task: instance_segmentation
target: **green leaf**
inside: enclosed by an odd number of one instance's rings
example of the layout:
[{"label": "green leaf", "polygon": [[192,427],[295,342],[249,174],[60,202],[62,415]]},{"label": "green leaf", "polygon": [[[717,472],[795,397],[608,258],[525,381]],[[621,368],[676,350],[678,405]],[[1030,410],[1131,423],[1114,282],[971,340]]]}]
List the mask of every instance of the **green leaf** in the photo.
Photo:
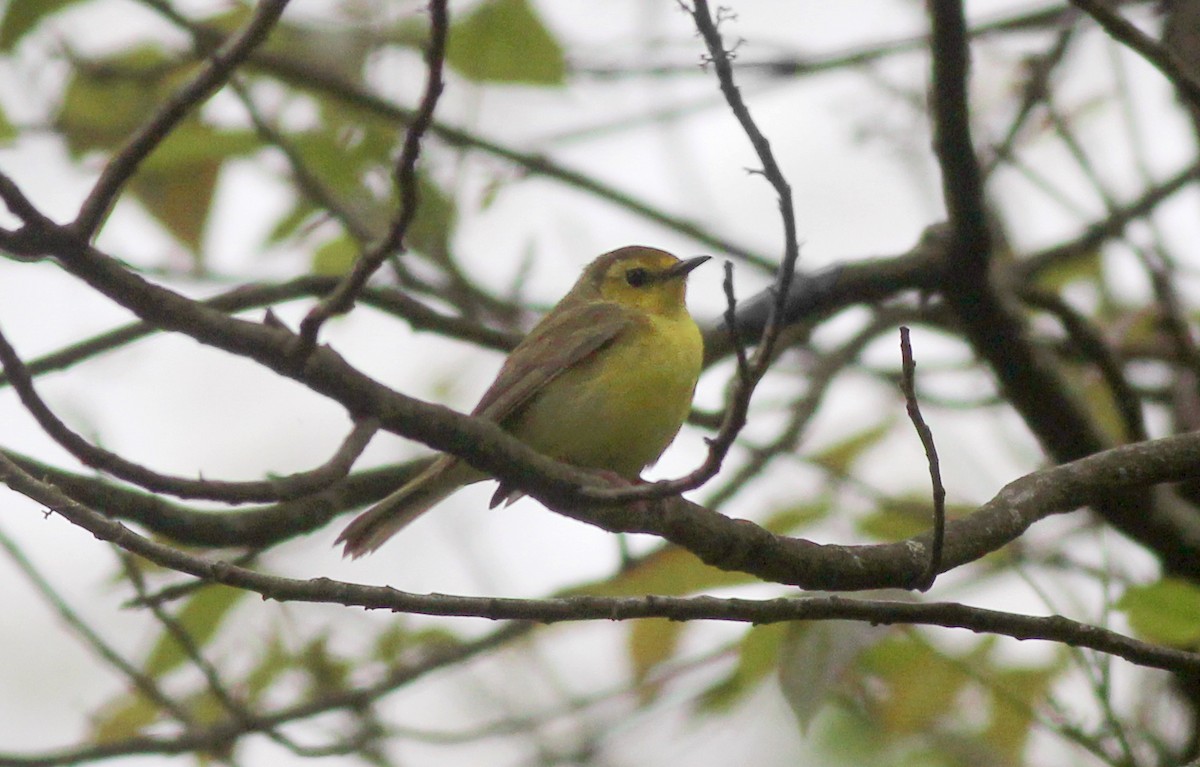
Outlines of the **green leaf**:
[{"label": "green leaf", "polygon": [[[865,622],[832,620],[828,621],[798,622],[790,624],[779,650],[779,678],[781,690],[803,732],[808,727],[864,651],[879,642],[893,629],[889,626],[873,625]],[[895,596],[908,601],[914,601],[905,591]]]},{"label": "green leaf", "polygon": [[452,24],[449,35],[446,62],[466,78],[479,82],[519,83],[537,85],[560,85],[565,81],[566,65],[561,46],[540,20],[527,0],[490,0],[478,6],[471,14]]},{"label": "green leaf", "polygon": [[314,253],[311,268],[313,274],[321,276],[340,276],[350,271],[359,255],[360,249],[352,239],[345,235],[341,235],[321,245]]},{"label": "green leaf", "polygon": [[1192,647],[1200,641],[1200,587],[1189,582],[1173,578],[1164,578],[1156,583],[1130,587],[1118,601],[1116,607],[1125,612],[1134,631],[1146,640],[1174,646]]},{"label": "green leaf", "polygon": [[645,684],[647,678],[651,671],[660,664],[669,660],[675,656],[685,623],[664,618],[650,618],[632,622],[628,636],[628,654],[632,665],[634,678],[638,683],[639,694],[643,703],[649,703],[655,696],[657,689]]},{"label": "green leaf", "polygon": [[1062,671],[1063,663],[1053,663],[1045,667],[1025,669],[1008,669],[997,672],[992,693],[991,720],[983,736],[996,753],[1004,755],[1008,764],[1023,764],[1022,756],[1035,720],[1034,712]]},{"label": "green leaf", "polygon": [[227,159],[257,150],[262,145],[255,134],[242,131],[222,131],[190,119],[179,125],[144,161],[130,183],[130,190],[147,211],[174,236],[194,253],[198,253],[215,194],[219,172]]},{"label": "green leaf", "polygon": [[739,659],[737,665],[727,676],[710,687],[701,694],[698,704],[700,709],[712,713],[726,711],[755,687],[776,665],[780,649],[788,630],[789,623],[778,623],[751,627],[746,633],[739,647]]},{"label": "green leaf", "polygon": [[20,40],[43,20],[80,1],[81,0],[9,0],[5,9],[2,21],[0,21],[0,51],[10,52]]},{"label": "green leaf", "polygon": [[159,719],[160,710],[157,704],[151,701],[138,691],[124,694],[105,704],[91,723],[92,739],[98,744],[125,740],[135,736]]},{"label": "green leaf", "polygon": [[16,138],[18,134],[18,130],[8,118],[6,113],[0,109],[0,146],[6,146],[11,144]]},{"label": "green leaf", "polygon": [[216,188],[217,178],[221,163],[214,160],[189,166],[175,171],[163,171],[145,170],[136,174],[130,182],[129,189],[147,211],[194,254],[198,253]]},{"label": "green leaf", "polygon": [[307,698],[311,700],[333,692],[345,690],[352,664],[329,649],[328,636],[320,636],[308,643],[298,658],[298,667],[304,671],[308,679]]},{"label": "green leaf", "polygon": [[318,209],[306,198],[301,197],[296,199],[291,209],[275,223],[264,242],[269,245],[279,244],[297,233],[310,222],[317,220]]},{"label": "green leaf", "polygon": [[262,148],[263,142],[254,132],[237,130],[222,130],[196,120],[186,120],[178,125],[154,150],[141,164],[138,171],[186,172],[188,168],[250,154]]},{"label": "green leaf", "polygon": [[855,433],[809,456],[810,461],[840,476],[848,475],[855,461],[887,435],[892,426],[892,419],[888,420]]},{"label": "green leaf", "polygon": [[1057,258],[1048,265],[1038,271],[1035,283],[1037,287],[1057,293],[1066,285],[1078,281],[1097,282],[1102,276],[1102,262],[1100,248],[1072,253],[1069,257]]},{"label": "green leaf", "polygon": [[778,535],[790,534],[794,531],[826,518],[832,510],[830,497],[824,496],[815,500],[801,501],[794,502],[773,511],[761,524],[764,528]]},{"label": "green leaf", "polygon": [[[184,605],[175,618],[197,647],[203,647],[215,636],[221,624],[230,611],[248,592],[219,584],[213,584],[198,590]],[[184,649],[172,635],[164,629],[150,653],[143,670],[151,678],[160,677],[184,663],[188,658]]]},{"label": "green leaf", "polygon": [[449,241],[456,222],[457,210],[453,200],[446,194],[424,174],[418,176],[418,199],[417,214],[406,233],[405,246],[435,260],[444,260],[449,255]]},{"label": "green leaf", "polygon": [[456,647],[460,645],[462,640],[456,635],[444,628],[429,628],[414,630],[399,622],[394,622],[377,637],[372,655],[377,660],[389,665],[399,662],[403,653],[416,648],[424,653]]},{"label": "green leaf", "polygon": [[138,47],[104,59],[80,62],[75,68],[66,89],[55,123],[65,140],[72,157],[77,159],[89,150],[112,150],[120,145],[157,106],[170,75],[180,69],[178,63],[169,59],[158,46],[147,45]]},{"label": "green leaf", "polygon": [[252,704],[258,701],[263,695],[285,671],[292,667],[292,660],[279,637],[275,635],[271,639],[262,655],[246,677],[242,685],[245,692],[246,702]]},{"label": "green leaf", "polygon": [[[882,499],[875,510],[858,521],[856,526],[861,532],[878,540],[893,541],[908,538],[930,530],[933,525],[933,509],[931,497],[914,495]],[[946,515],[948,519],[963,516],[973,511],[975,507],[964,504],[946,504]]]},{"label": "green leaf", "polygon": [[864,666],[887,686],[888,693],[879,700],[877,715],[888,731],[907,734],[931,731],[937,721],[952,712],[959,694],[969,679],[955,664],[940,657],[927,645],[903,636],[894,636],[868,649],[863,658]]},{"label": "green leaf", "polygon": [[720,570],[705,564],[693,554],[670,545],[642,559],[634,566],[625,570],[611,578],[571,589],[568,594],[600,596],[625,596],[651,594],[674,596],[694,593],[698,591],[752,582],[758,580],[745,573]]}]

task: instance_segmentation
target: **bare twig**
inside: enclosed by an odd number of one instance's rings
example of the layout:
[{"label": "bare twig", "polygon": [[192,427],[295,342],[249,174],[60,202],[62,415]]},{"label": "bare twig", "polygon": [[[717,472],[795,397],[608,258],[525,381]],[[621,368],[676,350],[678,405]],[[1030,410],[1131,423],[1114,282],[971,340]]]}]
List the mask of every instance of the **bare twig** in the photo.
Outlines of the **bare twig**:
[{"label": "bare twig", "polygon": [[[407,321],[414,330],[435,332],[442,336],[470,342],[485,348],[503,352],[511,350],[520,340],[519,335],[489,328],[467,319],[442,313],[399,291],[368,286],[358,298],[362,303]],[[234,313],[278,304],[301,297],[325,295],[338,284],[338,277],[309,275],[280,283],[249,284],[238,287],[198,303],[224,312]],[[77,363],[158,332],[159,328],[147,322],[136,322],[106,332],[25,363],[28,374],[33,377],[50,372],[65,369]],[[12,384],[7,375],[0,370],[0,388]]]},{"label": "bare twig", "polygon": [[[739,353],[739,374],[733,384],[721,426],[715,436],[707,440],[709,449],[706,458],[698,468],[681,478],[631,487],[584,489],[584,497],[611,502],[623,502],[641,499],[665,498],[700,486],[716,475],[747,419],[750,401],[754,390],[773,360],[776,342],[785,324],[786,309],[799,255],[799,246],[790,186],[776,160],[770,144],[753,119],[734,80],[731,56],[717,28],[721,15],[715,21],[705,0],[696,0],[689,12],[707,47],[708,56],[728,105],[750,141],[763,167],[761,171],[777,194],[784,239],[784,255],[777,268],[767,323],[752,358],[743,362],[744,351],[735,343],[735,353]],[[733,293],[730,281],[726,297]],[[737,334],[736,325],[730,327],[730,332]]]},{"label": "bare twig", "polygon": [[1144,421],[1141,402],[1125,375],[1116,351],[1105,341],[1100,332],[1096,329],[1062,297],[1048,292],[1029,288],[1021,291],[1020,297],[1031,305],[1051,313],[1057,317],[1070,337],[1073,348],[1094,364],[1104,379],[1113,397],[1130,440],[1144,440],[1149,438]]},{"label": "bare twig", "polygon": [[337,745],[326,747],[311,747],[300,745],[278,730],[273,724],[259,721],[257,716],[233,696],[214,665],[208,661],[195,639],[185,626],[165,609],[161,601],[150,599],[140,566],[133,555],[122,551],[120,557],[123,569],[134,589],[140,602],[148,608],[192,665],[196,667],[203,677],[208,691],[226,713],[246,731],[262,732],[273,741],[295,754],[303,756],[315,756],[345,749]]},{"label": "bare twig", "polygon": [[869,323],[841,346],[829,353],[819,357],[813,365],[806,367],[805,376],[807,381],[806,390],[791,408],[792,412],[787,424],[770,443],[761,447],[749,446],[747,460],[728,476],[703,503],[707,508],[718,509],[745,487],[749,480],[762,472],[773,459],[792,453],[797,448],[805,429],[815,414],[833,382],[858,356],[864,347],[881,333],[895,326],[899,317],[912,312],[892,309],[878,311]]},{"label": "bare twig", "polygon": [[124,676],[139,693],[183,724],[190,727],[193,723],[192,717],[186,709],[164,693],[155,680],[138,669],[123,657],[101,636],[86,623],[83,619],[58,593],[29,560],[12,539],[0,531],[0,545],[29,580],[49,605],[53,607],[65,624],[72,628],[90,648],[96,652],[107,664]]},{"label": "bare twig", "polygon": [[939,460],[932,432],[921,413],[915,387],[915,373],[916,365],[912,350],[909,327],[901,326],[900,331],[902,362],[901,388],[905,399],[907,413],[920,439],[927,457],[932,488],[933,514],[934,520],[928,563],[922,577],[915,585],[922,592],[931,588],[941,568],[945,534],[945,499],[946,493],[942,480]]},{"label": "bare twig", "polygon": [[296,353],[298,359],[303,360],[315,346],[320,327],[331,317],[349,311],[368,280],[387,258],[403,250],[405,235],[416,216],[419,202],[416,168],[422,141],[432,122],[437,103],[444,86],[442,77],[449,26],[447,0],[431,0],[429,7],[431,19],[430,40],[426,53],[427,75],[424,93],[413,120],[407,125],[402,150],[396,164],[394,179],[399,198],[399,210],[386,236],[378,243],[360,255],[351,270],[337,287],[308,313],[301,323]]},{"label": "bare twig", "polygon": [[1190,73],[1188,69],[1170,49],[1140,30],[1102,0],[1070,0],[1070,2],[1088,14],[1112,37],[1135,51],[1164,75],[1193,107],[1200,108],[1200,81]]},{"label": "bare twig", "polygon": [[153,492],[162,492],[184,498],[217,500],[229,503],[269,502],[299,498],[323,490],[346,476],[380,426],[378,419],[368,418],[358,422],[334,454],[325,464],[312,470],[265,481],[235,482],[215,480],[195,480],[161,474],[88,442],[62,422],[38,395],[24,364],[4,335],[0,331],[0,360],[7,378],[15,388],[22,403],[47,434],[84,464],[135,484]]},{"label": "bare twig", "polygon": [[733,265],[731,261],[724,261],[724,271],[723,288],[726,299],[726,309],[724,315],[725,324],[736,359],[739,379],[748,382],[750,374],[745,346],[738,333],[737,314],[737,300],[734,292],[733,277]]}]

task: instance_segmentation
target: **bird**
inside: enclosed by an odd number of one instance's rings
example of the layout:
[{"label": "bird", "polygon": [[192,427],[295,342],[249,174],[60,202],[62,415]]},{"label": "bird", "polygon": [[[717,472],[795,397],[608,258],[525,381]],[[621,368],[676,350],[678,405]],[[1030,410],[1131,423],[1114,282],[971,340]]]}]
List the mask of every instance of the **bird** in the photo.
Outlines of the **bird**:
[{"label": "bird", "polygon": [[[597,470],[611,479],[636,482],[644,468],[656,462],[677,434],[688,414],[703,362],[703,342],[698,327],[686,308],[687,275],[711,257],[699,256],[682,260],[663,250],[637,245],[622,247],[599,256],[586,267],[572,288],[508,355],[494,381],[470,415],[492,421],[539,453],[581,468]],[[354,519],[336,540],[344,545],[344,556],[356,558],[374,551],[400,530],[461,487],[490,477],[454,455],[441,454],[427,469]],[[513,500],[521,494],[501,483],[490,505]]]}]

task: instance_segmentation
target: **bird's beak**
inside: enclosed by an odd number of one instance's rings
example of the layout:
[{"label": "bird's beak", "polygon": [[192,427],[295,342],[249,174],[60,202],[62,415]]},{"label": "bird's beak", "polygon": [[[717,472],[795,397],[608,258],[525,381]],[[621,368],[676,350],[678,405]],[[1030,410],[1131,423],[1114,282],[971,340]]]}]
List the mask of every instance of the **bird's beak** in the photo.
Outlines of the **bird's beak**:
[{"label": "bird's beak", "polygon": [[680,261],[661,274],[664,279],[673,279],[686,277],[693,270],[712,258],[707,255],[703,255]]}]

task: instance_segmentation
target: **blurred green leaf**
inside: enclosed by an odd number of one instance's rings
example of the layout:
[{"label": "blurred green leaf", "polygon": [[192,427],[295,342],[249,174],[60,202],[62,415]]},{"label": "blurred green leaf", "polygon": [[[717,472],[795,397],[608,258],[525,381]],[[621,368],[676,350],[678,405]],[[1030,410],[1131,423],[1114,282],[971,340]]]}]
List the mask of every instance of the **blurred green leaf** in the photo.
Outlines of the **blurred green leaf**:
[{"label": "blurred green leaf", "polygon": [[596,583],[584,585],[570,590],[569,594],[601,596],[625,596],[651,594],[664,595],[684,595],[703,590],[752,582],[757,580],[746,573],[725,571],[706,565],[693,554],[673,546],[664,548],[642,559],[635,565],[612,577]]},{"label": "blurred green leaf", "polygon": [[1096,249],[1073,253],[1066,257],[1056,259],[1038,271],[1035,286],[1056,293],[1068,284],[1079,281],[1096,282],[1102,277],[1102,262],[1100,249]]},{"label": "blurred green leaf", "polygon": [[787,622],[750,627],[739,645],[738,663],[730,673],[702,693],[698,701],[698,709],[711,713],[726,711],[756,687],[776,666],[780,649],[789,628]]},{"label": "blurred green leaf", "polygon": [[461,639],[449,630],[437,627],[414,630],[399,622],[394,622],[376,638],[373,654],[374,658],[388,665],[396,663],[406,651],[416,648],[427,650],[451,648],[461,644]]},{"label": "blurred green leaf", "polygon": [[199,254],[203,235],[215,194],[219,173],[225,161],[235,156],[247,154],[258,149],[262,145],[255,134],[242,131],[222,131],[190,119],[179,125],[144,161],[130,183],[130,190],[144,207],[174,236],[194,253]]},{"label": "blurred green leaf", "polygon": [[348,660],[337,655],[329,648],[328,636],[320,636],[308,643],[298,657],[297,667],[304,671],[307,677],[307,698],[311,700],[332,692],[345,690],[351,666]]},{"label": "blurred green leaf", "polygon": [[469,14],[451,25],[446,56],[447,63],[466,78],[479,82],[493,82],[541,85],[561,85],[565,80],[566,66],[562,48],[526,0],[487,0]]},{"label": "blurred green leaf", "polygon": [[[903,495],[895,497],[881,499],[874,511],[858,520],[856,526],[861,532],[878,540],[892,541],[906,539],[930,530],[933,524],[933,508],[931,496]],[[975,507],[964,504],[949,504],[945,505],[947,519],[963,516],[973,511]]]},{"label": "blurred green leaf", "polygon": [[254,132],[247,131],[218,129],[210,125],[193,120],[188,120],[179,124],[155,149],[143,162],[138,171],[173,172],[185,173],[191,167],[251,154],[264,146],[261,140]]},{"label": "blurred green leaf", "polygon": [[449,254],[449,241],[456,222],[457,212],[453,199],[448,196],[424,174],[418,176],[418,201],[417,214],[406,234],[405,243],[408,248],[421,253],[434,260],[445,260]]},{"label": "blurred green leaf", "polygon": [[999,670],[994,680],[990,722],[984,734],[985,739],[996,753],[1004,755],[1009,764],[1017,765],[1023,763],[1022,757],[1032,728],[1035,722],[1035,706],[1044,700],[1050,688],[1062,671],[1062,663],[1053,663],[1043,668]]},{"label": "blurred green leaf", "polygon": [[16,138],[18,134],[18,130],[9,119],[6,112],[0,109],[0,146],[6,146],[11,144]]},{"label": "blurred green leaf", "polygon": [[321,276],[340,276],[350,271],[354,264],[360,252],[358,245],[346,235],[341,235],[322,244],[314,253],[311,268],[313,274]]},{"label": "blurred green leaf", "polygon": [[[365,24],[306,24],[289,21],[286,17],[277,24],[260,50],[263,54],[301,63],[311,71],[328,73],[348,82],[360,82],[365,61],[378,45],[381,38]],[[243,28],[253,16],[253,6],[246,3],[241,3],[204,18],[203,23],[206,27],[231,35]]]},{"label": "blurred green leaf", "polygon": [[[141,47],[107,58],[79,63],[67,87],[56,121],[72,155],[78,158],[90,150],[115,151],[159,105],[181,67],[156,47]],[[260,149],[261,140],[249,131],[219,130],[191,117],[177,126],[141,164],[129,185],[130,191],[150,214],[193,253],[199,252],[220,169],[225,160]]]},{"label": "blurred green leaf", "polygon": [[827,496],[814,500],[793,502],[773,511],[761,524],[764,528],[778,535],[788,534],[828,517],[832,509],[831,501]]},{"label": "blurred green leaf", "polygon": [[43,20],[81,1],[79,0],[8,0],[0,25],[0,51],[10,52],[20,40]]},{"label": "blurred green leaf", "polygon": [[177,66],[158,46],[143,45],[104,59],[84,61],[76,64],[66,88],[55,123],[74,159],[91,150],[111,150],[119,146],[156,107],[160,100],[164,83]]},{"label": "blurred green leaf", "polygon": [[[231,610],[247,593],[243,590],[213,583],[200,589],[188,599],[175,618],[197,647],[203,647],[215,636],[220,626]],[[184,663],[188,658],[184,649],[174,637],[164,628],[149,655],[143,671],[152,678],[160,677]]]},{"label": "blurred green leaf", "polygon": [[892,419],[888,419],[883,422],[859,431],[809,456],[810,461],[840,476],[849,474],[851,467],[863,454],[886,436],[892,427]]},{"label": "blurred green leaf", "polygon": [[258,701],[267,690],[293,665],[291,659],[278,635],[273,635],[262,655],[246,677],[242,685],[244,689],[247,702],[252,704]]},{"label": "blurred green leaf", "polygon": [[955,701],[969,679],[956,665],[940,657],[927,645],[907,637],[894,635],[865,651],[863,659],[865,669],[884,682],[888,691],[878,702],[877,714],[887,730],[896,733],[916,733],[930,731],[938,720],[954,712]]},{"label": "blurred green leaf", "polygon": [[[832,620],[790,623],[780,647],[778,665],[781,691],[797,719],[802,731],[807,731],[809,725],[831,696],[832,691],[838,689],[863,652],[883,639],[893,630],[891,626],[873,625],[865,622]],[[908,601],[916,600],[906,592],[899,592],[888,596]]]},{"label": "blurred green leaf", "polygon": [[1164,578],[1156,583],[1128,588],[1116,604],[1117,608],[1126,613],[1133,629],[1138,635],[1146,640],[1179,647],[1193,647],[1200,641],[1200,587],[1189,582],[1173,578]]},{"label": "blurred green leaf", "polygon": [[219,160],[203,163],[195,163],[185,170],[171,171],[144,171],[136,174],[130,182],[129,189],[151,215],[194,254],[198,254],[208,215],[215,191],[220,164]]},{"label": "blurred green leaf", "polygon": [[646,703],[653,699],[657,690],[644,684],[649,674],[656,666],[673,658],[679,646],[679,642],[685,623],[664,618],[650,618],[633,621],[630,626],[627,645],[629,658],[632,666],[634,678],[637,683],[642,703]]},{"label": "blurred green leaf", "polygon": [[123,694],[103,705],[98,714],[91,722],[91,738],[98,744],[115,742],[134,737],[144,729],[158,720],[161,712],[158,706],[139,692],[134,691]]},{"label": "blurred green leaf", "polygon": [[298,197],[293,206],[285,215],[278,219],[267,235],[265,242],[269,245],[277,244],[297,234],[301,229],[318,220],[319,214],[318,209],[305,197]]}]

